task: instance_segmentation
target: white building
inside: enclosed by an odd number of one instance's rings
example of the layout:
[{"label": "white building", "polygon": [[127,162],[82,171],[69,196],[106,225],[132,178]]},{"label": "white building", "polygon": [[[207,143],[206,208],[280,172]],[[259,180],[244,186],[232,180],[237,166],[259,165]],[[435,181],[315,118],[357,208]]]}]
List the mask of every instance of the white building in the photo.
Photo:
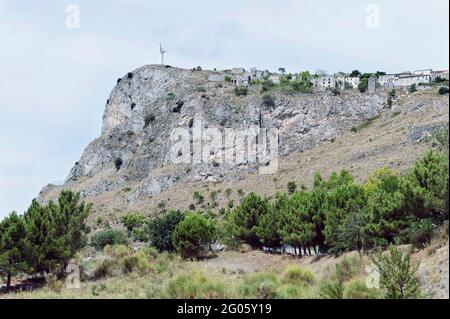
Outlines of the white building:
[{"label": "white building", "polygon": [[333,76],[329,75],[325,75],[314,81],[317,87],[324,88],[335,88],[336,86],[336,78]]},{"label": "white building", "polygon": [[224,74],[216,73],[212,73],[214,74],[209,74],[208,79],[208,81],[213,82],[223,82],[224,80]]},{"label": "white building", "polygon": [[250,72],[253,79],[260,80],[270,75],[268,71],[265,71],[259,70],[255,68],[251,68]]},{"label": "white building", "polygon": [[282,76],[275,74],[277,75],[270,75],[269,77],[269,81],[270,79],[273,83],[278,84],[280,83],[281,77]]},{"label": "white building", "polygon": [[397,77],[393,80],[394,87],[400,88],[403,87],[407,87],[413,85],[417,85],[421,83],[430,83],[431,81],[431,76],[429,75],[416,75],[410,74],[412,75],[401,75]]},{"label": "white building", "polygon": [[346,77],[345,80],[345,82],[349,84],[353,89],[357,89],[360,83],[360,78],[358,77]]},{"label": "white building", "polygon": [[235,85],[243,86],[247,86],[251,84],[251,82],[252,78],[250,73],[246,72],[245,73],[234,75],[231,80],[231,83]]},{"label": "white building", "polygon": [[431,76],[431,75],[433,71],[432,69],[426,69],[422,70],[418,70],[411,72],[413,76],[414,75],[426,75]]},{"label": "white building", "polygon": [[243,68],[233,68],[231,71],[232,74],[239,74],[246,73],[246,70]]},{"label": "white building", "polygon": [[378,77],[378,81],[381,86],[386,87],[390,86],[391,82],[392,84],[394,80],[397,76],[396,74],[385,74],[387,75],[382,75]]},{"label": "white building", "polygon": [[431,74],[431,80],[434,81],[438,77],[449,80],[449,70],[442,70],[438,71],[433,71]]}]

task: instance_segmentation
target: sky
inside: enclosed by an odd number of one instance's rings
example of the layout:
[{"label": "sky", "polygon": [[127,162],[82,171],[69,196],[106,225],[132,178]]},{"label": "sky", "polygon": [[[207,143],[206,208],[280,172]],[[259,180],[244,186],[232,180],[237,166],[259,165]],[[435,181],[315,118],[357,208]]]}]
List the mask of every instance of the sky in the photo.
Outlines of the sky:
[{"label": "sky", "polygon": [[449,51],[449,0],[443,0],[219,0],[164,1],[126,0],[40,0],[0,0],[0,219],[13,211],[23,213],[45,184],[62,182],[87,145],[100,134],[102,117],[106,101],[118,77],[143,65],[159,63],[159,41],[167,50],[165,62],[171,65],[186,68],[201,66],[206,69],[225,69],[237,67],[268,69],[274,71],[283,66],[290,72],[324,70],[331,73],[352,70],[397,72],[423,68],[448,69]]}]

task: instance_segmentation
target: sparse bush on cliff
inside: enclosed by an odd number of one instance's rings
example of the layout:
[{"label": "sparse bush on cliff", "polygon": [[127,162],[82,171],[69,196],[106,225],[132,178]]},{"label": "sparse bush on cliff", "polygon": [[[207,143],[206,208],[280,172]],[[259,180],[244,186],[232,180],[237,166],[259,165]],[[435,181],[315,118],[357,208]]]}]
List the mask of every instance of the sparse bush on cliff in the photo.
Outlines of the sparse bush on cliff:
[{"label": "sparse bush on cliff", "polygon": [[449,88],[447,87],[440,87],[439,90],[439,94],[442,95],[449,94]]},{"label": "sparse bush on cliff", "polygon": [[120,158],[116,158],[114,162],[115,168],[116,166],[117,171],[119,171],[123,164],[123,160]]},{"label": "sparse bush on cliff", "polygon": [[108,230],[102,231],[94,235],[91,240],[91,245],[97,249],[98,250],[103,250],[104,247],[108,245],[112,245],[127,244],[128,241],[125,233],[121,231],[117,230],[110,229]]},{"label": "sparse bush on cliff", "polygon": [[289,181],[287,185],[287,189],[289,194],[293,194],[296,190],[297,189],[297,185],[296,182],[292,181]]},{"label": "sparse bush on cliff", "polygon": [[151,123],[153,123],[156,117],[153,113],[150,113],[146,115],[144,119],[144,128],[148,127]]},{"label": "sparse bush on cliff", "polygon": [[248,88],[246,87],[240,86],[238,86],[234,88],[234,94],[237,96],[246,96],[248,93]]},{"label": "sparse bush on cliff", "polygon": [[275,105],[275,100],[273,96],[271,95],[265,94],[267,95],[263,95],[262,100],[264,106],[269,107],[274,107]]},{"label": "sparse bush on cliff", "polygon": [[193,198],[196,202],[199,205],[203,204],[204,200],[204,196],[197,191],[196,190],[193,194]]},{"label": "sparse bush on cliff", "polygon": [[409,93],[413,93],[417,92],[417,86],[416,84],[412,84],[409,88]]}]

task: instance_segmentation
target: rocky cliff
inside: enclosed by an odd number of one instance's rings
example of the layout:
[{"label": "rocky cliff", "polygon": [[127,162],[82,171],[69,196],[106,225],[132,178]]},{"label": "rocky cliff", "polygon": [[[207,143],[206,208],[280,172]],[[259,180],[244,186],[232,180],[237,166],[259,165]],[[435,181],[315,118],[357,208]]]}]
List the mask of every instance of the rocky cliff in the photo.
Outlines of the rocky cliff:
[{"label": "rocky cliff", "polygon": [[[168,195],[163,199],[159,195],[173,189],[180,194],[179,204],[186,207],[191,199],[190,190],[200,186],[221,184],[231,186],[256,174],[256,165],[235,165],[211,163],[187,164],[174,164],[171,158],[170,134],[176,128],[192,129],[194,118],[200,118],[203,128],[215,127],[221,130],[226,128],[245,129],[255,125],[277,129],[279,134],[279,153],[283,163],[293,163],[292,156],[304,155],[303,159],[320,147],[324,150],[336,147],[334,142],[356,134],[349,131],[362,123],[364,127],[375,121],[382,121],[387,128],[394,121],[399,121],[407,114],[411,114],[412,127],[405,128],[403,143],[411,137],[410,144],[414,143],[437,125],[442,125],[448,114],[448,99],[434,94],[417,93],[414,97],[400,96],[392,109],[387,106],[387,92],[381,91],[371,94],[348,90],[336,96],[330,91],[305,94],[276,91],[262,93],[260,86],[250,86],[246,96],[236,96],[233,86],[227,82],[208,81],[212,71],[196,71],[153,65],[147,65],[127,74],[117,82],[106,104],[101,135],[87,147],[62,186],[49,185],[39,194],[42,200],[53,198],[61,188],[70,188],[80,191],[88,200],[100,203],[94,206],[97,212],[104,214],[113,210],[126,211],[156,205],[156,201],[173,201],[174,194]],[[375,153],[390,145],[379,145],[371,151]],[[416,112],[423,112],[428,115],[414,120]],[[263,95],[271,95],[271,100],[263,99]],[[277,176],[284,173],[282,164]],[[292,178],[300,178],[298,171]],[[358,162],[357,156],[369,156],[352,154]],[[331,161],[338,164],[338,157]],[[279,177],[267,177],[268,181]]]}]

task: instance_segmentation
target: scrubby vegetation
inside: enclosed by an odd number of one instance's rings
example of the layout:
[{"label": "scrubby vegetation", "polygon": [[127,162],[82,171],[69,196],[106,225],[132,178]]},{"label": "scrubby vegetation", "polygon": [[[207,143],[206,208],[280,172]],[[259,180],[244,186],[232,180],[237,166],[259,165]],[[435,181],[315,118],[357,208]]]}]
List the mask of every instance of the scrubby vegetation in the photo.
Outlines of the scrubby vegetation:
[{"label": "scrubby vegetation", "polygon": [[117,230],[107,229],[109,230],[102,231],[96,234],[92,237],[91,244],[94,247],[98,250],[101,250],[108,245],[112,245],[127,244],[128,240],[127,241],[127,237],[123,231]]},{"label": "scrubby vegetation", "polygon": [[236,86],[234,89],[234,94],[237,96],[246,96],[248,93],[248,88],[243,86]]},{"label": "scrubby vegetation", "polygon": [[[398,249],[392,245],[410,244],[419,248],[430,242],[441,225],[448,225],[449,196],[448,181],[448,132],[436,134],[436,148],[425,153],[404,176],[386,168],[374,171],[365,183],[357,183],[348,171],[333,173],[327,179],[316,173],[312,188],[300,187],[293,181],[288,184],[286,193],[280,193],[269,199],[239,189],[240,203],[229,205],[216,214],[209,203],[207,212],[182,212],[161,207],[159,216],[150,219],[139,213],[124,215],[121,220],[124,231],[107,227],[92,234],[90,249],[86,234],[90,231],[85,224],[91,206],[80,202],[80,194],[64,191],[56,204],[52,202],[43,206],[34,201],[23,217],[13,213],[0,223],[0,276],[5,276],[9,287],[12,277],[45,276],[47,283],[43,291],[49,294],[64,291],[62,283],[65,267],[70,259],[76,257],[82,273],[81,277],[88,287],[89,297],[107,296],[117,291],[136,297],[151,298],[350,298],[416,298],[421,297],[416,271],[418,266],[412,262],[410,251]],[[355,250],[360,252],[343,257],[326,273],[319,275],[312,270],[295,264],[296,259],[282,271],[269,270],[255,273],[223,270],[219,272],[209,273],[199,266],[205,259],[215,255],[213,247],[225,243],[228,248],[239,247],[245,244],[255,249],[265,248],[272,252],[283,252],[289,246],[295,255],[328,254],[338,256]],[[366,268],[370,263],[379,273],[379,286],[368,286]],[[204,196],[197,192],[193,196],[199,205],[204,202]],[[138,249],[127,246],[133,241],[145,242]],[[369,251],[390,248],[386,253],[369,253],[370,258],[365,257]],[[214,203],[220,191],[211,191],[209,196]],[[227,189],[223,195],[231,202],[232,189]],[[91,249],[89,254],[90,259],[80,257]],[[97,218],[97,224],[102,228],[104,223]],[[132,289],[129,282],[135,282]]]}]

